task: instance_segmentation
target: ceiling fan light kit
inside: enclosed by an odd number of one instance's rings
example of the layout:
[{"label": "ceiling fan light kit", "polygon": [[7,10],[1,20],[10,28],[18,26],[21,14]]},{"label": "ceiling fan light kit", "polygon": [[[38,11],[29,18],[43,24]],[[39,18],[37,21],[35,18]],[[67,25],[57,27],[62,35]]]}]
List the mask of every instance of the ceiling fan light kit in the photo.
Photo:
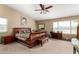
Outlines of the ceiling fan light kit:
[{"label": "ceiling fan light kit", "polygon": [[40,14],[46,14],[48,12],[44,11],[41,11]]}]

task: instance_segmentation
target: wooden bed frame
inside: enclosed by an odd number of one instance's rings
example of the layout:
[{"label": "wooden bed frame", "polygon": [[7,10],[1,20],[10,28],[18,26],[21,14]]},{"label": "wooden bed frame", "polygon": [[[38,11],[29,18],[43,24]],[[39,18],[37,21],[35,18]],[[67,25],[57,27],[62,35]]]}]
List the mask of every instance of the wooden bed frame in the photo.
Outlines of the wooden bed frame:
[{"label": "wooden bed frame", "polygon": [[[33,33],[31,32],[31,28],[13,28],[13,33],[15,40],[16,41],[20,43],[26,44],[29,48],[31,48],[36,45],[40,43],[39,40],[40,38],[41,40],[41,41],[46,38],[47,34],[46,36],[46,32],[37,32]],[[30,33],[29,36],[30,37],[25,39],[27,40],[23,40],[19,39],[15,36],[17,32],[18,34],[19,32],[20,31],[27,31],[25,32]]]},{"label": "wooden bed frame", "polygon": [[13,34],[15,41],[20,42],[18,43],[26,44],[27,46],[27,42],[23,40],[19,39],[15,36],[17,32],[18,34],[20,30],[21,31],[24,31],[22,30],[29,32],[27,33],[31,33],[31,28],[13,28]]}]

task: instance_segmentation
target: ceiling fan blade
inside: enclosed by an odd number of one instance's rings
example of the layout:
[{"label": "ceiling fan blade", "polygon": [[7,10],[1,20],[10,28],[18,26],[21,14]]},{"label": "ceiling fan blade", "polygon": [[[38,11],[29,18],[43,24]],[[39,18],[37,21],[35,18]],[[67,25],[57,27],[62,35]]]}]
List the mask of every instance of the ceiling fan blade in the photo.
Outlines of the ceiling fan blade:
[{"label": "ceiling fan blade", "polygon": [[41,11],[41,9],[37,9],[34,11]]},{"label": "ceiling fan blade", "polygon": [[46,12],[50,12],[46,9],[45,10]]},{"label": "ceiling fan blade", "polygon": [[49,6],[44,9],[47,9],[52,8],[54,6]]},{"label": "ceiling fan blade", "polygon": [[40,4],[41,9],[44,10],[44,5],[42,4]]}]

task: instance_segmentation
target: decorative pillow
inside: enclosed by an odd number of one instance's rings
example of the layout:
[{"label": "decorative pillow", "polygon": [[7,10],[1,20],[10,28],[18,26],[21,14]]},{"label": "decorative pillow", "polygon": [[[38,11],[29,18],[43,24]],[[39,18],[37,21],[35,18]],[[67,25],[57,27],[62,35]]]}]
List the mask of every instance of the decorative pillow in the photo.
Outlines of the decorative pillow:
[{"label": "decorative pillow", "polygon": [[26,39],[29,38],[30,33],[28,33],[24,34],[16,33],[15,37],[18,38],[19,36],[19,39],[22,38]]},{"label": "decorative pillow", "polygon": [[27,33],[25,35],[28,39],[30,35],[30,33]]},{"label": "decorative pillow", "polygon": [[20,35],[21,34],[17,33],[16,32],[15,37],[19,37]]},{"label": "decorative pillow", "polygon": [[21,40],[26,40],[28,38],[24,37],[16,37]]}]

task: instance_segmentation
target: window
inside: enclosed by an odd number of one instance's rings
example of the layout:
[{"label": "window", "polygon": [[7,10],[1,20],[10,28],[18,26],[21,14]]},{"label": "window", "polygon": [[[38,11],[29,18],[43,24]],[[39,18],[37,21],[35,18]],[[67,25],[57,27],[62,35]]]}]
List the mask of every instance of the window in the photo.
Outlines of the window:
[{"label": "window", "polygon": [[58,24],[59,23],[55,22],[53,24],[53,31],[56,32],[58,31]]},{"label": "window", "polygon": [[0,18],[0,32],[7,32],[7,24],[8,26],[7,18]]},{"label": "window", "polygon": [[77,32],[77,28],[78,22],[74,20],[70,21],[66,21],[54,22],[53,25],[53,31],[55,32],[60,31],[58,32],[62,32],[66,34],[76,34]]},{"label": "window", "polygon": [[60,31],[64,33],[68,33],[69,35],[70,31],[70,21],[63,21],[59,22],[58,26],[59,24],[58,29],[58,31]]},{"label": "window", "polygon": [[71,21],[71,34],[77,34],[77,29],[78,23],[75,19],[74,21]]}]

